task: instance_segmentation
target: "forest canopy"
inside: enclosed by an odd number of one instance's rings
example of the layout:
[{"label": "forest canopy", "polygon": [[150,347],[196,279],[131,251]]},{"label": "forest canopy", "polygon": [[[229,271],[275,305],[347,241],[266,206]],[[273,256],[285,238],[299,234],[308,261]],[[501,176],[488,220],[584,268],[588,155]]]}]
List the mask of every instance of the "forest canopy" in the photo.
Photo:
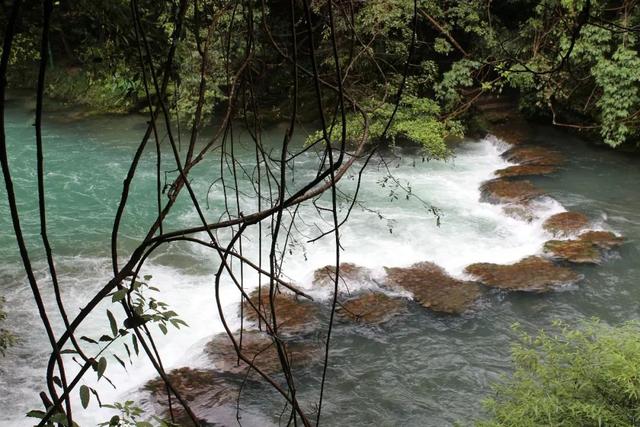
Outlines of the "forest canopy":
[{"label": "forest canopy", "polygon": [[[335,1],[337,53],[332,50],[327,2],[315,1],[310,4],[315,24],[310,34],[300,29],[300,45],[311,35],[316,44],[316,65],[323,81],[335,86],[334,61],[350,64],[343,77],[344,91],[371,115],[371,138],[380,137],[390,116],[397,113],[396,123],[384,134],[388,141],[404,138],[420,142],[433,157],[446,156],[445,139],[462,135],[475,101],[483,94],[518,94],[519,107],[526,114],[599,137],[612,147],[637,139],[640,108],[638,41],[640,26],[640,5],[635,1],[570,0],[434,1],[417,1],[414,17],[414,2],[405,0]],[[286,66],[289,2],[255,2],[250,18],[233,2],[189,2],[172,72],[174,83],[166,90],[174,115],[186,119],[194,116],[201,73],[207,78],[203,115],[209,119],[228,102],[229,83],[225,71],[248,67],[263,120],[279,121],[287,116],[293,89],[279,69]],[[47,82],[48,95],[106,111],[141,111],[147,105],[135,34],[130,23],[129,1],[94,2],[61,0],[54,4],[50,43],[50,70]],[[10,84],[14,87],[32,86],[39,46],[41,9],[38,1],[29,1],[23,6],[11,58]],[[174,1],[139,1],[140,17],[157,69],[168,49],[178,6]],[[313,105],[313,81],[303,77],[300,82],[299,119],[311,122],[317,119]],[[251,19],[253,48],[228,37],[229,30],[246,31],[245,20]],[[349,119],[348,132],[353,136],[363,125],[355,110]],[[393,113],[400,87],[404,95],[402,105]],[[299,18],[305,15],[303,2],[294,2]],[[10,6],[4,1],[2,20],[6,20]],[[309,71],[313,66],[308,57],[301,59]],[[202,55],[208,58],[202,67]]]}]

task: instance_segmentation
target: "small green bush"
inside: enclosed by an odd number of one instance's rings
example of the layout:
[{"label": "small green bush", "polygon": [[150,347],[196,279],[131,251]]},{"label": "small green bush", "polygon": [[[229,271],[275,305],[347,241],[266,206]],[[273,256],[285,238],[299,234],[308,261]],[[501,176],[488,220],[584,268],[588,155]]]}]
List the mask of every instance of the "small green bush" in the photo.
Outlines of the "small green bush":
[{"label": "small green bush", "polygon": [[616,327],[607,326],[594,320],[584,324],[581,328],[574,330],[561,323],[556,323],[553,333],[541,332],[536,338],[523,333],[520,342],[513,346],[512,354],[515,367],[515,373],[504,382],[495,386],[495,395],[485,402],[490,417],[475,424],[480,427],[514,426],[640,426],[640,325],[635,321]]}]

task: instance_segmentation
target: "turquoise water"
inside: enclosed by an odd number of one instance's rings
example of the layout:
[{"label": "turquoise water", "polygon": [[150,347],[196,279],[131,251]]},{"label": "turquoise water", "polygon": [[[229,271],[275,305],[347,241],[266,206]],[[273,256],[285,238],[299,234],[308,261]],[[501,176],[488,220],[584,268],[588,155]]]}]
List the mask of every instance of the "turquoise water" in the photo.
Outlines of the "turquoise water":
[{"label": "turquoise water", "polygon": [[[391,198],[390,186],[381,186],[388,170],[375,159],[363,177],[360,199],[365,208],[357,207],[342,230],[343,260],[366,266],[381,274],[384,266],[406,266],[419,261],[434,261],[458,277],[469,263],[481,261],[508,263],[538,252],[549,236],[540,228],[543,217],[566,209],[583,212],[599,227],[621,233],[627,241],[604,265],[577,268],[585,277],[581,283],[543,296],[489,292],[474,310],[458,317],[436,315],[415,306],[407,314],[377,328],[340,323],[334,332],[323,421],[328,425],[448,425],[480,415],[481,399],[489,393],[489,384],[509,369],[509,345],[514,336],[510,326],[517,321],[532,332],[559,318],[573,324],[595,315],[613,324],[638,317],[640,212],[638,157],[594,147],[556,130],[542,127],[536,130],[535,142],[564,152],[568,161],[556,175],[532,180],[551,195],[537,206],[542,220],[527,223],[505,216],[499,207],[478,202],[478,185],[507,164],[499,156],[503,147],[494,140],[469,141],[457,148],[455,158],[446,162],[426,162],[410,150],[384,155],[394,176],[424,200],[442,211],[441,226],[417,199]],[[145,116],[112,116],[70,119],[76,111],[57,108],[45,121],[46,184],[50,234],[68,310],[73,315],[110,276],[109,238],[122,181],[145,126]],[[3,425],[29,425],[23,413],[37,406],[46,360],[46,341],[18,258],[3,187],[0,193],[0,294],[7,298],[8,324],[22,339],[0,362],[0,420]],[[153,256],[143,273],[151,273],[165,300],[192,326],[186,332],[157,337],[166,366],[207,366],[201,355],[203,344],[221,329],[213,298],[213,275],[216,257],[197,247],[174,243]],[[45,294],[49,293],[38,233],[32,105],[18,98],[9,104],[7,116],[10,159],[26,235]],[[312,271],[334,261],[332,236],[312,244],[305,241],[330,227],[330,217],[321,217],[310,203],[300,208],[300,222],[285,261],[284,274],[325,303],[330,295],[311,287]],[[144,156],[121,231],[120,252],[123,256],[135,247],[155,216],[155,148],[151,144]],[[220,152],[215,152],[195,170],[193,184],[210,221],[223,214],[223,190],[219,184],[207,191],[220,172]],[[118,389],[98,385],[105,401],[140,398],[139,388],[154,372],[142,359],[126,372],[114,363],[108,372]],[[265,387],[248,388],[243,404],[248,414],[243,425],[275,424],[282,406],[276,395]],[[309,403],[318,397],[319,369],[311,368],[298,373],[301,398]],[[198,225],[198,218],[183,198],[169,217],[167,227]],[[313,152],[299,157],[292,186],[298,186],[315,171],[318,160]],[[233,328],[238,326],[238,295],[227,281],[223,286],[223,306]],[[93,336],[109,332],[103,304],[89,320],[81,332]],[[236,152],[251,173],[254,152],[246,136],[236,132]],[[93,425],[110,417],[94,404],[86,411],[76,410],[82,425]],[[248,178],[241,181],[241,211],[250,213],[256,205]],[[257,229],[251,229],[244,243],[245,252],[255,258],[257,254]],[[273,128],[264,133],[265,145],[280,144],[283,129]],[[354,190],[355,176],[346,176],[339,188],[348,193]],[[164,157],[163,170],[175,169],[170,157]],[[248,275],[248,286],[255,286],[255,277]]]}]

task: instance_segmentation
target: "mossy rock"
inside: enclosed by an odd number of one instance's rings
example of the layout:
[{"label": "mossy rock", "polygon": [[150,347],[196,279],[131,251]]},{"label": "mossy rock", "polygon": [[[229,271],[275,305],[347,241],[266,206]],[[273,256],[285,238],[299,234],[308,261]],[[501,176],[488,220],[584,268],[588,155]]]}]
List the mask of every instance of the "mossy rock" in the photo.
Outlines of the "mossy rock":
[{"label": "mossy rock", "polygon": [[405,313],[407,308],[406,300],[404,298],[392,297],[380,292],[368,292],[353,297],[341,303],[335,312],[342,318],[356,322],[360,322],[368,324],[380,324],[389,321],[394,317]]},{"label": "mossy rock", "polygon": [[487,286],[507,290],[534,292],[543,292],[551,290],[559,286],[578,282],[583,276],[568,268],[559,266],[544,258],[537,256],[531,256],[512,264],[506,265],[490,263],[477,263],[469,265],[465,271]]},{"label": "mossy rock", "polygon": [[472,307],[481,294],[481,287],[475,283],[456,279],[448,275],[441,267],[429,262],[421,262],[405,268],[394,267],[390,268],[385,268],[387,273],[385,284],[394,290],[404,290],[411,293],[414,300],[424,307],[436,312],[451,314],[460,314]]}]

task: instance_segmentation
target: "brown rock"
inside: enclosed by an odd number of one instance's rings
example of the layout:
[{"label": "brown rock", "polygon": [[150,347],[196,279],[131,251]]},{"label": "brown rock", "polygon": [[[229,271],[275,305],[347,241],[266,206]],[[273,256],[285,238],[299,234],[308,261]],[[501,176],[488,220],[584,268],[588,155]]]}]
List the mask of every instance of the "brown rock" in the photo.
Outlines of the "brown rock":
[{"label": "brown rock", "polygon": [[580,239],[591,243],[597,247],[601,249],[608,250],[621,245],[624,241],[623,237],[616,236],[614,233],[606,231],[587,231],[579,236]]},{"label": "brown rock", "polygon": [[340,304],[336,311],[338,315],[356,322],[362,322],[372,324],[378,324],[386,322],[395,316],[399,315],[406,311],[406,303],[404,299],[400,298],[394,298],[379,292],[369,292],[354,297]]},{"label": "brown rock", "polygon": [[[169,372],[168,377],[173,387],[180,393],[199,420],[216,420],[216,410],[226,406],[234,406],[238,393],[238,388],[220,373],[212,370],[198,369],[183,367]],[[165,383],[160,377],[146,383],[143,387],[145,391],[149,392],[152,402],[163,410],[163,416],[168,416],[168,402]],[[172,410],[178,425],[192,425],[192,421],[176,398],[172,396]]]},{"label": "brown rock", "polygon": [[[291,294],[276,291],[274,298],[274,302],[276,317],[278,324],[278,333],[287,335],[307,333],[314,329],[317,325],[318,319],[318,307],[308,301]],[[256,309],[259,309],[263,316],[262,322],[266,319],[270,325],[272,320],[268,286],[264,286],[259,293],[257,288],[248,296],[255,309],[251,305],[247,300],[243,300],[243,310],[244,318],[250,321],[258,323],[259,317]]]},{"label": "brown rock", "polygon": [[553,262],[539,256],[530,256],[514,264],[508,265],[502,265],[490,263],[478,263],[470,265],[466,268],[466,272],[474,276],[482,283],[488,286],[508,290],[530,291],[537,292],[547,291],[556,286],[576,282],[582,278],[579,274],[568,268],[556,266]]},{"label": "brown rock", "polygon": [[550,216],[543,224],[543,228],[551,233],[555,236],[568,236],[579,232],[587,228],[589,224],[588,218],[583,214],[576,212],[563,212]]},{"label": "brown rock", "polygon": [[563,160],[561,154],[543,147],[535,146],[516,146],[504,152],[501,156],[506,160],[515,163],[525,165],[556,166],[562,163]]},{"label": "brown rock", "polygon": [[530,176],[541,175],[547,175],[556,172],[557,168],[553,166],[546,165],[526,164],[521,165],[515,165],[502,169],[496,171],[495,175],[502,178],[511,177]]},{"label": "brown rock", "polygon": [[596,246],[589,242],[584,240],[550,240],[545,243],[543,252],[551,254],[554,258],[564,260],[575,263],[591,263],[596,264],[601,261],[601,256],[600,252]]},{"label": "brown rock", "polygon": [[456,314],[461,313],[470,308],[480,295],[481,291],[477,284],[470,282],[458,280],[449,276],[443,269],[433,263],[421,262],[406,268],[386,268],[387,273],[386,284],[395,289],[407,290],[413,294],[413,298],[423,306],[437,312]]},{"label": "brown rock", "polygon": [[602,253],[622,244],[623,239],[610,232],[604,231],[589,231],[580,235],[577,239],[569,240],[552,240],[545,243],[544,250],[555,258],[577,263],[599,263],[602,259]]},{"label": "brown rock", "polygon": [[[281,372],[281,365],[276,346],[271,337],[265,333],[256,331],[244,331],[242,337],[242,344],[241,351],[256,367],[268,375],[272,375]],[[250,366],[242,360],[238,361],[238,356],[227,334],[218,334],[205,346],[205,352],[214,364],[216,370],[227,373],[236,374],[245,374]],[[297,342],[283,343],[284,348],[288,355],[292,367],[304,365],[316,358],[318,348],[308,343]],[[240,344],[240,336],[236,333],[235,338],[238,345]]]},{"label": "brown rock", "polygon": [[511,117],[507,123],[500,123],[490,126],[490,132],[497,137],[506,142],[513,145],[518,145],[524,143],[529,139],[531,132],[530,126],[523,120],[519,120],[519,117]]},{"label": "brown rock", "polygon": [[[338,286],[339,292],[349,293],[353,285],[367,281],[371,281],[371,273],[369,269],[350,263],[341,263],[339,271],[340,276]],[[328,265],[317,269],[314,273],[313,284],[319,287],[334,288],[335,272],[335,265]]]},{"label": "brown rock", "polygon": [[494,179],[483,183],[480,188],[481,192],[481,201],[496,204],[502,203],[525,204],[535,198],[542,196],[544,192],[534,186],[528,181],[515,181],[504,179]]}]

